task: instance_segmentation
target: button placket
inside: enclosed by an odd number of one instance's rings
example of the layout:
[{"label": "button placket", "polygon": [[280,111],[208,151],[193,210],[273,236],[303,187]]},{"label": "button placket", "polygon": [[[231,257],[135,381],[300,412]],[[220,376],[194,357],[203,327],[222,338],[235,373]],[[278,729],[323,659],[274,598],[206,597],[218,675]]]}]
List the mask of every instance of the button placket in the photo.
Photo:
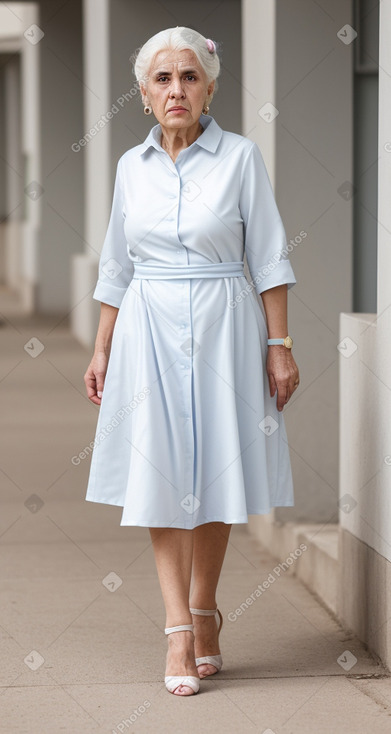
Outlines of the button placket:
[{"label": "button placket", "polygon": [[[176,199],[176,205],[172,207],[169,214],[166,218],[166,222],[173,223],[172,230],[172,236],[175,238],[177,245],[182,245],[182,249],[177,248],[174,253],[178,255],[183,255],[185,250],[182,244],[179,239],[178,234],[179,210],[180,197],[181,187],[181,179],[178,170],[175,165],[175,174],[173,170],[173,172],[176,177],[176,192],[173,191],[168,194],[168,198],[172,200]],[[177,261],[176,265],[177,264],[182,264],[182,261]]]},{"label": "button placket", "polygon": [[[186,449],[186,453],[189,458],[189,462],[186,469],[185,486],[190,486],[193,493],[193,485],[191,472],[194,461],[194,433],[192,415],[192,348],[188,355],[184,353],[182,347],[189,338],[192,345],[192,339],[190,315],[191,309],[191,279],[184,279],[179,285],[182,292],[182,306],[178,311],[179,326],[178,335],[182,356],[179,362],[179,367],[182,378],[181,382],[183,401],[181,407],[181,416],[184,422],[184,429]],[[172,208],[168,221],[175,222],[175,236],[178,246],[175,254],[181,257],[177,264],[183,264],[183,259],[187,264],[186,248],[181,242],[178,235],[179,224],[180,199],[182,191],[181,174],[175,165],[177,176],[177,191],[169,195],[170,200],[177,199],[176,207]]]},{"label": "button placket", "polygon": [[[185,403],[183,417],[187,424],[188,438],[194,461],[194,437],[191,412],[192,398],[192,348],[182,363],[183,375],[185,379]],[[183,287],[185,290],[185,300],[187,313],[185,318],[180,324],[180,330],[182,341],[185,345],[189,338],[192,345],[192,338],[190,317],[191,307],[190,301],[191,297],[191,279],[183,280]],[[179,214],[181,202],[182,188],[182,183],[180,171],[178,171],[179,186],[178,195],[177,222],[177,228],[176,233],[179,242]],[[186,248],[182,244],[182,250],[178,250],[177,253],[186,255]]]}]

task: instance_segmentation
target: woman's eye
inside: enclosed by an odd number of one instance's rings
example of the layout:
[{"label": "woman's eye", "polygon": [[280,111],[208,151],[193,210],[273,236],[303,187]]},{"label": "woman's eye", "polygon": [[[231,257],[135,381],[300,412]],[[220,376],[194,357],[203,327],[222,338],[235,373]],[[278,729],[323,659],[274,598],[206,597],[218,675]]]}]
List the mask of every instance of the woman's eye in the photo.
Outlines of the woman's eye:
[{"label": "woman's eye", "polygon": [[[168,77],[166,76],[161,76],[158,78],[158,82],[167,80]],[[186,78],[190,78],[195,80],[197,78],[194,75],[190,74],[186,75]]]}]

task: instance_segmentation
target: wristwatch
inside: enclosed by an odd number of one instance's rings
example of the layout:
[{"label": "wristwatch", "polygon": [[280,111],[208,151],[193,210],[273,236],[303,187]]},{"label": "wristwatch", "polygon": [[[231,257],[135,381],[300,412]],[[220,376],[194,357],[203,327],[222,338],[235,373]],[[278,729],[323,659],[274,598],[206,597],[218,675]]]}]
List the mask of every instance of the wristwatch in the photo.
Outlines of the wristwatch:
[{"label": "wristwatch", "polygon": [[272,338],[267,340],[267,344],[270,345],[279,344],[283,345],[289,349],[291,349],[293,345],[293,340],[289,335],[284,338]]}]

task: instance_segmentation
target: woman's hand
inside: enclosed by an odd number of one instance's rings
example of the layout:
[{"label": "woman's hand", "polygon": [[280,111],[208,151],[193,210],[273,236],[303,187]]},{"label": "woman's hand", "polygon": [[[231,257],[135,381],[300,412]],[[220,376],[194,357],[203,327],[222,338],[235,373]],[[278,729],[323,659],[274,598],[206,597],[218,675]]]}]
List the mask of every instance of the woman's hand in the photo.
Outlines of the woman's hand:
[{"label": "woman's hand", "polygon": [[88,398],[95,404],[100,405],[111,348],[112,337],[119,309],[101,301],[101,309],[100,318],[95,345],[94,355],[90,363],[84,376],[84,381],[86,386]]},{"label": "woman's hand", "polygon": [[106,374],[109,356],[105,351],[96,351],[88,367],[84,376],[84,380],[86,387],[88,397],[94,404],[101,405],[101,398],[104,386],[104,382]]},{"label": "woman's hand", "polygon": [[280,412],[290,398],[299,383],[299,371],[290,349],[282,345],[269,345],[268,350],[266,366],[266,370],[269,378],[270,392],[272,398],[277,390],[277,407]]}]

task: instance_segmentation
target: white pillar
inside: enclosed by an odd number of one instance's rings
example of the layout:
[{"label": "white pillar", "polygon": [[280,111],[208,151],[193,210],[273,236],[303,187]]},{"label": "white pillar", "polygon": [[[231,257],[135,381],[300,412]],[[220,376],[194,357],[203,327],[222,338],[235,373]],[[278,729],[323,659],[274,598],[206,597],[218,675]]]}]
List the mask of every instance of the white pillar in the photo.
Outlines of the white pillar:
[{"label": "white pillar", "polygon": [[10,216],[5,224],[6,276],[8,283],[19,291],[25,309],[29,311],[34,308],[37,282],[37,255],[40,238],[42,214],[41,198],[33,199],[24,193],[25,186],[32,182],[41,180],[40,117],[40,44],[31,42],[24,34],[30,27],[38,24],[38,4],[25,2],[12,4],[12,10],[7,6],[0,6],[0,51],[20,53],[20,67],[17,61],[9,63],[5,72],[6,106],[7,163],[9,167],[7,179],[7,203]]},{"label": "white pillar", "polygon": [[23,180],[21,176],[23,169],[23,160],[21,148],[21,99],[20,76],[20,55],[16,52],[14,57],[9,60],[4,69],[4,85],[5,141],[6,157],[5,180],[6,208],[7,217],[5,227],[4,283],[16,290],[20,289],[21,267],[21,252],[20,231],[22,216],[21,202],[24,196],[23,189]]},{"label": "white pillar", "polygon": [[275,123],[265,124],[257,111],[267,102],[275,105],[276,95],[276,11],[275,0],[242,0],[242,106],[243,134],[258,144],[262,152],[272,185],[275,186],[276,131]]},{"label": "white pillar", "polygon": [[[391,194],[391,49],[390,45],[391,23],[391,4],[383,1],[379,6],[380,16],[379,53],[378,170],[378,225],[377,229],[378,241],[378,272],[377,287],[376,350],[373,356],[376,361],[375,374],[371,376],[376,385],[378,412],[376,418],[377,444],[381,448],[380,455],[378,491],[379,501],[378,508],[373,507],[372,521],[377,532],[384,541],[380,551],[391,562],[391,526],[389,522],[391,487],[391,424],[390,420],[391,402],[391,337],[391,210],[390,206]],[[389,645],[388,654],[391,661],[391,645]]]},{"label": "white pillar", "polygon": [[[275,187],[275,149],[276,137],[274,124],[263,124],[258,112],[264,103],[268,102],[275,105],[275,81],[276,77],[275,60],[276,28],[276,15],[275,0],[265,0],[261,3],[257,0],[242,0],[242,111],[243,129],[242,134],[256,142],[262,152],[263,156],[273,188]],[[249,517],[249,529],[263,539],[266,544],[271,540],[272,527],[276,511],[272,509],[268,515],[255,516]],[[257,295],[259,302],[262,308],[262,299]]]},{"label": "white pillar", "polygon": [[[385,319],[381,318],[381,324],[385,323],[389,326],[391,322],[391,290],[390,286],[391,268],[391,210],[390,205],[391,193],[391,46],[389,41],[391,30],[391,3],[381,2],[380,7],[380,34],[379,57],[379,87],[378,172],[378,270],[377,293],[378,316],[382,317],[384,313]],[[388,357],[391,357],[391,350],[388,350]]]},{"label": "white pillar", "polygon": [[[22,150],[24,157],[24,180],[22,184],[23,188],[32,182],[40,182],[42,178],[41,163],[42,157],[41,146],[40,91],[40,43],[33,44],[26,39],[23,34],[22,41],[21,68],[22,126]],[[38,252],[41,240],[42,218],[42,198],[34,199],[24,194],[25,217],[22,234],[22,276],[23,286],[22,295],[25,308],[30,311],[34,309],[36,302],[36,289],[39,278],[38,271]],[[23,3],[23,33],[32,26],[39,24],[39,8],[37,3]]]},{"label": "white pillar", "polygon": [[[99,306],[92,298],[92,292],[95,286],[98,272],[97,268],[100,251],[102,246],[110,212],[112,193],[111,165],[110,126],[107,122],[85,145],[80,145],[80,151],[74,155],[85,155],[85,177],[84,181],[85,199],[85,253],[74,256],[72,264],[71,327],[74,334],[82,344],[91,346],[95,337]],[[109,0],[83,0],[84,97],[84,134],[87,138],[89,132],[110,108],[110,83],[109,78],[111,66],[110,53],[110,15]]]}]

